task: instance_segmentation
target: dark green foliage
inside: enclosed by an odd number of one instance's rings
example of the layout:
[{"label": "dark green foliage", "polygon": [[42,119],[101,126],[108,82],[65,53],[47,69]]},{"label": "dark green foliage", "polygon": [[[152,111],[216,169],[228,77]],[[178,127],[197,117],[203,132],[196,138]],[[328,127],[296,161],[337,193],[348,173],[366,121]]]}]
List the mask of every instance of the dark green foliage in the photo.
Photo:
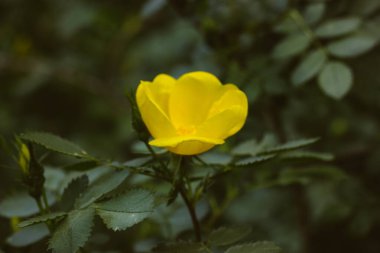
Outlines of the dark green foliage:
[{"label": "dark green foliage", "polygon": [[74,206],[74,204],[78,197],[85,191],[88,186],[89,182],[88,178],[85,174],[83,176],[73,179],[65,189],[59,204],[60,204],[60,208],[65,211],[71,210]]},{"label": "dark green foliage", "polygon": [[92,208],[85,208],[87,209],[75,210],[71,211],[68,215],[66,219],[60,224],[52,236],[49,243],[49,247],[53,252],[62,253],[60,252],[71,253],[75,253],[79,248],[83,247],[92,232],[93,220],[96,211]]},{"label": "dark green foliage", "polygon": [[0,214],[1,216],[9,218],[17,216],[18,217],[26,217],[35,214],[39,211],[38,207],[34,199],[25,192],[19,192],[19,193],[11,195],[10,195],[6,198],[2,199],[0,203]]},{"label": "dark green foliage", "polygon": [[107,227],[115,231],[123,230],[136,224],[140,222],[150,215],[153,211],[154,207],[154,198],[151,192],[145,190],[138,189],[132,190],[115,197],[110,200],[98,203],[95,206],[97,214],[102,218]]},{"label": "dark green foliage", "polygon": [[283,251],[277,246],[271,242],[255,242],[257,243],[246,244],[234,246],[230,248],[225,252],[227,253],[280,253]]},{"label": "dark green foliage", "polygon": [[77,157],[84,157],[88,156],[87,152],[85,151],[75,144],[61,138],[55,135],[49,133],[39,132],[32,132],[28,133],[22,134],[20,136],[21,139],[44,146],[46,149],[58,152],[60,152],[67,155],[71,155]]},{"label": "dark green foliage", "polygon": [[75,204],[75,208],[82,208],[88,206],[100,198],[105,194],[111,191],[120,185],[124,181],[128,174],[128,171],[124,170],[124,171],[115,172],[107,174],[101,177],[89,187],[76,199]]},{"label": "dark green foliage", "polygon": [[63,212],[58,212],[54,213],[51,213],[44,215],[39,216],[28,219],[18,224],[19,227],[24,227],[39,223],[45,223],[48,221],[55,220],[63,217],[66,216],[67,213]]},{"label": "dark green foliage", "polygon": [[46,225],[44,224],[34,224],[36,225],[29,226],[18,231],[14,234],[11,236],[7,238],[6,242],[11,245],[15,247],[24,247],[32,244],[37,242],[46,237],[49,235],[49,231]]},{"label": "dark green foliage", "polygon": [[175,243],[165,244],[159,245],[153,249],[153,252],[158,253],[204,253],[208,252],[205,247],[202,243],[184,242],[179,242]]},{"label": "dark green foliage", "polygon": [[243,239],[250,233],[251,233],[251,228],[246,226],[241,226],[233,228],[228,228],[222,227],[212,231],[209,237],[209,242],[211,245],[218,246],[224,246],[233,244]]},{"label": "dark green foliage", "polygon": [[[378,69],[380,65],[380,0],[292,1],[268,0],[252,1],[206,0],[56,1],[7,0],[0,3],[0,111],[0,216],[0,252],[12,253],[29,252],[46,252],[48,243],[57,252],[70,252],[80,248],[85,252],[151,252],[154,247],[157,252],[280,252],[278,245],[287,253],[379,252],[380,216],[379,186],[380,142],[380,82]],[[186,162],[186,167],[177,178],[167,167],[171,156],[162,149],[153,149],[158,157],[153,157],[141,141],[148,142],[150,137],[136,109],[133,92],[141,80],[151,81],[159,72],[178,77],[183,73],[198,70],[211,71],[225,83],[233,83],[246,92],[249,100],[249,116],[243,129],[236,135],[227,139],[225,144]],[[19,153],[12,144],[13,136],[20,133],[19,139],[33,149],[32,173],[27,180],[19,167]],[[188,194],[190,203],[197,204],[196,212],[201,228],[202,243],[195,242],[190,216],[181,196],[180,189]],[[261,240],[269,240],[275,243],[254,243]],[[252,233],[246,234],[245,226],[252,228]],[[171,204],[167,206],[169,191]],[[185,175],[189,180],[178,180]],[[38,199],[39,205],[29,193]]]}]

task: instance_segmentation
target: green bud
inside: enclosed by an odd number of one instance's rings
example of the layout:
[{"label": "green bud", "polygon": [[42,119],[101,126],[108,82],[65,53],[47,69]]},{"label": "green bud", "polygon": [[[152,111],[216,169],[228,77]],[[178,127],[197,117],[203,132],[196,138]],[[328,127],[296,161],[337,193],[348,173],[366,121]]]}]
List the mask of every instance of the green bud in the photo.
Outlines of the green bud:
[{"label": "green bud", "polygon": [[27,174],[25,174],[24,178],[24,182],[28,188],[29,194],[33,197],[37,199],[41,197],[43,193],[43,189],[45,180],[44,175],[44,171],[43,167],[37,160],[33,152],[33,151],[31,144],[28,148],[30,157],[29,162],[29,169]]}]

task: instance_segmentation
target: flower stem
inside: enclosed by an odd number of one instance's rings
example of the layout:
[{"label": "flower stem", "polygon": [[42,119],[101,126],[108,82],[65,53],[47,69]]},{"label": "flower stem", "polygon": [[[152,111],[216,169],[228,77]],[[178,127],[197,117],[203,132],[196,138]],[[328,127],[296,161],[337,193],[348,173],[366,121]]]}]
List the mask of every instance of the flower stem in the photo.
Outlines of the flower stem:
[{"label": "flower stem", "polygon": [[186,190],[185,185],[185,183],[188,182],[187,174],[181,172],[182,156],[179,156],[173,155],[171,164],[174,170],[173,173],[173,187],[176,187],[182,198],[183,199],[186,206],[190,215],[192,222],[196,240],[200,242],[202,239],[201,235],[201,231],[199,222],[197,218],[194,202],[195,201],[192,201],[191,191]]},{"label": "flower stem", "polygon": [[51,212],[50,209],[49,204],[47,199],[47,195],[45,189],[43,191],[42,197],[45,208],[45,212],[46,210],[48,214],[49,213]]},{"label": "flower stem", "polygon": [[201,242],[202,240],[200,226],[199,222],[196,215],[196,211],[194,207],[192,202],[189,199],[185,191],[182,186],[179,190],[180,194],[184,201],[191,217],[192,222],[196,239],[197,241]]}]

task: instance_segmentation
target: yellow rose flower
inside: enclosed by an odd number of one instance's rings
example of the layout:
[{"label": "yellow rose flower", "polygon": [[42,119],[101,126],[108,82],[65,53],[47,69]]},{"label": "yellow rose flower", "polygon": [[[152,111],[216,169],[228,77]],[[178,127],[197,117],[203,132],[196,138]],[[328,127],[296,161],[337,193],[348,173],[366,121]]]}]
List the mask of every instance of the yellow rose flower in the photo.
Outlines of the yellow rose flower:
[{"label": "yellow rose flower", "polygon": [[163,147],[174,153],[184,155],[192,155],[201,153],[210,149],[216,145],[223,144],[225,139],[239,131],[245,123],[248,111],[248,104],[246,95],[233,84],[222,85],[220,81],[212,74],[205,72],[191,72],[181,76],[177,80],[170,76],[165,74],[161,74],[156,77],[153,82],[143,81],[139,84],[136,94],[136,101],[143,120],[154,139],[148,143],[153,146]]}]

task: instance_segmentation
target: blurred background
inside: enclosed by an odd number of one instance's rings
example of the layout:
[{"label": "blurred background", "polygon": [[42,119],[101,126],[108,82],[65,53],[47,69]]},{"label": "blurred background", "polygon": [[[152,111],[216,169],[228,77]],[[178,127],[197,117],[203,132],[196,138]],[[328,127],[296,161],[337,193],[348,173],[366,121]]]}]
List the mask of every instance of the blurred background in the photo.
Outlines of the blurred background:
[{"label": "blurred background", "polygon": [[[122,161],[136,157],[137,139],[132,129],[130,113],[126,93],[136,87],[140,80],[152,80],[158,73],[166,73],[177,77],[188,71],[202,70],[214,73],[225,83],[230,82],[237,85],[247,93],[250,103],[249,117],[244,129],[221,150],[228,150],[244,139],[260,140],[269,135],[281,142],[303,137],[322,137],[314,149],[334,154],[335,159],[328,164],[345,174],[345,180],[320,180],[289,187],[280,186],[245,192],[232,201],[224,216],[219,219],[220,224],[250,223],[253,229],[252,240],[273,240],[289,253],[346,252],[376,253],[380,252],[380,64],[380,0],[150,0],[109,1],[61,0],[0,0],[0,133],[7,137],[30,130],[46,131],[60,135],[77,143],[98,156]],[[6,167],[0,167],[0,199],[15,190],[17,172]],[[0,245],[9,252],[37,252],[38,248],[16,249],[5,245],[5,238],[12,232],[8,219],[0,218]],[[114,236],[113,245],[124,244],[125,235],[121,231]],[[1,165],[8,163],[10,157],[0,152]],[[301,196],[291,195],[292,187],[301,187]]]}]

